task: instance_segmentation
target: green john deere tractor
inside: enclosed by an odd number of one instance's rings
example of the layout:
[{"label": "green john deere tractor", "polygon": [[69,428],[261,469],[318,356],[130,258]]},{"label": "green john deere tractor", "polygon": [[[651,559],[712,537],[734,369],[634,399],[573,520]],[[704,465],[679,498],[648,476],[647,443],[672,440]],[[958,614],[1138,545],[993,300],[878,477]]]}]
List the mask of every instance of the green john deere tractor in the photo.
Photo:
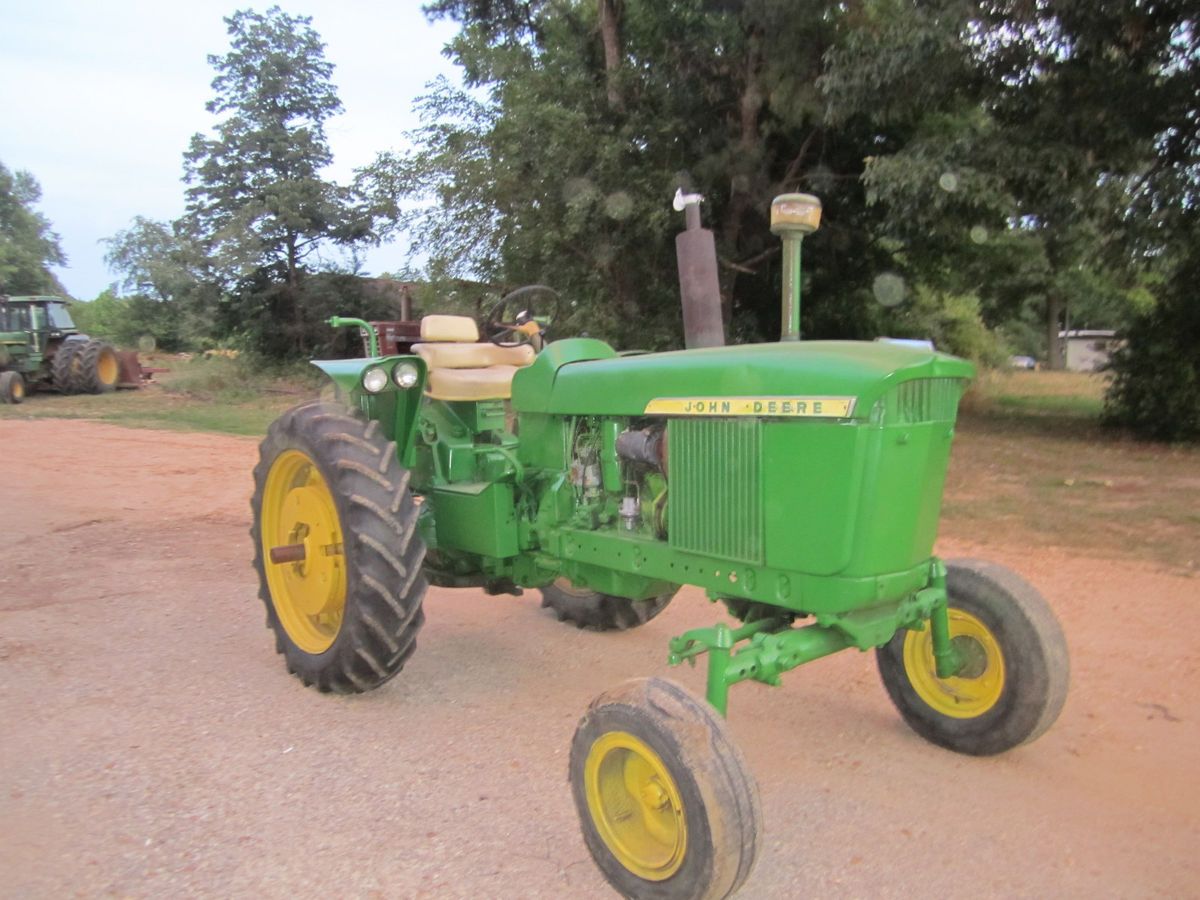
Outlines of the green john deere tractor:
[{"label": "green john deere tractor", "polygon": [[323,692],[367,692],[397,675],[413,652],[428,584],[514,594],[531,587],[561,620],[597,630],[634,628],[660,613],[684,584],[699,586],[737,621],[687,632],[669,640],[670,664],[707,657],[707,697],[700,701],[666,678],[633,679],[595,698],[579,723],[570,751],[569,776],[586,844],[605,877],[625,896],[663,898],[726,897],[744,882],[757,854],[761,817],[757,788],[724,722],[730,687],[747,679],[775,685],[789,669],[843,649],[875,650],[884,686],[903,719],[925,739],[965,754],[993,755],[1034,739],[1053,724],[1067,695],[1068,659],[1061,628],[1039,593],[1012,571],[976,560],[943,561],[932,554],[958,402],[974,371],[968,362],[929,350],[879,343],[798,341],[801,237],[819,225],[820,202],[806,195],[784,195],[772,207],[772,228],[784,237],[784,334],[779,343],[623,356],[598,339],[543,340],[555,317],[558,295],[541,285],[519,289],[494,306],[480,333],[470,317],[426,316],[411,352],[381,354],[374,325],[335,317],[330,324],[359,326],[368,344],[367,358],[315,363],[331,377],[345,403],[310,402],[285,412],[268,430],[255,473],[253,538],[267,620],[290,672]]},{"label": "green john deere tractor", "polygon": [[30,387],[45,386],[63,393],[103,393],[113,390],[122,380],[122,362],[117,351],[104,340],[91,340],[79,332],[72,320],[64,299],[48,296],[11,297],[0,295],[0,403],[22,403]]}]

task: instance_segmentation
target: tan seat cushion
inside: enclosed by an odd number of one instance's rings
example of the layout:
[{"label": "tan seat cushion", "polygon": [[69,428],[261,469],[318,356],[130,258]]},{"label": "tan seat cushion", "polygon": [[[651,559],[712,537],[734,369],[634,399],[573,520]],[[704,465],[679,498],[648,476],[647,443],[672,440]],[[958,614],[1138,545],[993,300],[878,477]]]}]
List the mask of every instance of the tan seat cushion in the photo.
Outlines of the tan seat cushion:
[{"label": "tan seat cushion", "polygon": [[503,347],[490,343],[422,343],[413,345],[413,351],[423,359],[430,370],[482,368],[496,365],[522,367],[532,364],[536,356],[533,347],[527,344],[514,347]]},{"label": "tan seat cushion", "polygon": [[518,367],[510,365],[494,365],[486,368],[432,369],[428,372],[427,394],[436,399],[454,401],[473,401],[510,398],[512,381]]},{"label": "tan seat cushion", "polygon": [[475,320],[467,316],[441,315],[427,315],[422,318],[420,328],[420,336],[422,341],[457,342],[473,343],[479,340],[479,332]]}]

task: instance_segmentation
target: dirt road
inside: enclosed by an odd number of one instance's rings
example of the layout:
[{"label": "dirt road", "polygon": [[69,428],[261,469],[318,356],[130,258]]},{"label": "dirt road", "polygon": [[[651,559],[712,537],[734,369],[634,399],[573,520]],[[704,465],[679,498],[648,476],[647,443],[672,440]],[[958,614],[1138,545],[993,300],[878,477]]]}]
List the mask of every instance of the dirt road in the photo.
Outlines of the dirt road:
[{"label": "dirt road", "polygon": [[[583,849],[565,779],[566,753],[576,721],[592,695],[633,674],[667,674],[702,695],[703,668],[670,670],[663,660],[668,636],[720,618],[698,592],[685,591],[663,615],[636,632],[604,636],[563,627],[540,609],[533,591],[519,599],[433,589],[417,654],[397,680],[371,695],[340,699],[304,689],[274,654],[250,565],[248,495],[256,443],[241,438],[131,430],[92,422],[0,421],[0,490],[5,549],[0,580],[0,894],[19,897],[120,896],[579,898],[612,896]],[[1200,580],[1143,564],[1072,557],[1031,547],[974,545],[950,535],[938,547],[945,556],[978,554],[1015,566],[1046,593],[1063,621],[1072,650],[1073,685],[1062,719],[1041,741],[994,759],[963,758],[928,745],[906,729],[888,703],[868,654],[842,653],[792,673],[781,690],[746,684],[733,690],[730,722],[762,789],[767,835],[745,896],[784,897],[1196,896],[1200,882]]]}]

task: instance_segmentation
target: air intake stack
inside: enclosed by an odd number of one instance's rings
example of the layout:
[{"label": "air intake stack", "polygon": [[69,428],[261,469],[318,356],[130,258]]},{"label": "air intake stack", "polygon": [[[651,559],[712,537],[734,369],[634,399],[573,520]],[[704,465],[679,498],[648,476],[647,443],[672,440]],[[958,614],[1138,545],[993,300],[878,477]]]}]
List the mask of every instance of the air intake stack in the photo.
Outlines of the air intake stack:
[{"label": "air intake stack", "polygon": [[822,209],[821,199],[809,194],[786,194],[775,197],[771,207],[771,231],[783,239],[782,317],[781,341],[800,341],[801,265],[802,240],[805,236],[814,232],[819,228]]}]

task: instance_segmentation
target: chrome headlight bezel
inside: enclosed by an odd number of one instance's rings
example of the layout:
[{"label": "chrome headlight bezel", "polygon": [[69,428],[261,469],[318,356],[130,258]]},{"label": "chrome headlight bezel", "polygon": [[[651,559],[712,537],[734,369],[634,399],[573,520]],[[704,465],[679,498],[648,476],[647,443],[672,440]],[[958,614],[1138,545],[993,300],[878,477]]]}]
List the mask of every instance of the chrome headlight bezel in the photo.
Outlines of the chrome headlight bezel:
[{"label": "chrome headlight bezel", "polygon": [[378,394],[386,388],[389,382],[389,378],[388,373],[384,367],[380,366],[372,366],[365,371],[362,377],[362,385],[364,390],[370,394]]},{"label": "chrome headlight bezel", "polygon": [[393,381],[399,388],[407,390],[415,386],[419,380],[420,375],[417,366],[410,362],[400,362],[395,367],[393,371]]}]

